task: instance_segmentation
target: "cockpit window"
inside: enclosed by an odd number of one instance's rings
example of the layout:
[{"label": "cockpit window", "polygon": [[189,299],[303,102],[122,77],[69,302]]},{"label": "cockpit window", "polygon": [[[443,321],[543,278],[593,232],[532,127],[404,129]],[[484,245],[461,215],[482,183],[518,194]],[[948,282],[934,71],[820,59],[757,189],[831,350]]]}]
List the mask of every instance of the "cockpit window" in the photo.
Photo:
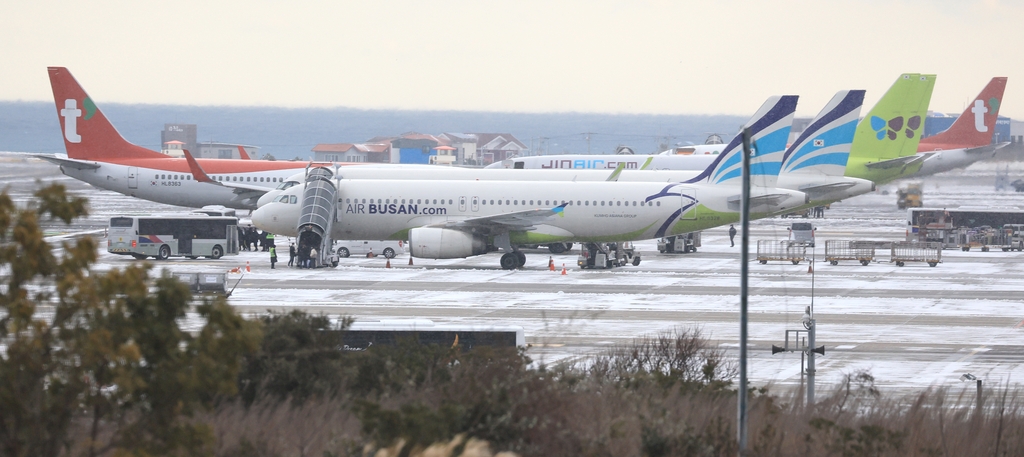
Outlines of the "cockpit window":
[{"label": "cockpit window", "polygon": [[284,203],[288,203],[289,201],[289,196],[287,195],[281,195],[275,200],[278,202]]}]

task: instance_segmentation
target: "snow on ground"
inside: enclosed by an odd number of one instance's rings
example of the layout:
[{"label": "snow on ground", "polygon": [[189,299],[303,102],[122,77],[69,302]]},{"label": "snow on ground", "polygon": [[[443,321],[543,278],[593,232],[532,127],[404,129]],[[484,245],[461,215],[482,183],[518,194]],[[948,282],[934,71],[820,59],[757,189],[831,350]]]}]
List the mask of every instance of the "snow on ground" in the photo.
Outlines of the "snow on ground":
[{"label": "snow on ground", "polygon": [[[659,255],[652,240],[636,244],[644,259],[639,267],[582,271],[575,267],[575,255],[554,255],[557,272],[547,271],[548,251],[528,251],[526,270],[501,271],[496,254],[453,260],[416,260],[408,267],[408,255],[393,259],[393,269],[383,269],[384,259],[348,258],[335,269],[305,270],[282,268],[288,259],[282,248],[278,268],[271,271],[267,252],[246,252],[217,261],[168,260],[154,265],[177,272],[225,271],[248,262],[252,268],[229,302],[248,312],[268,307],[300,306],[364,320],[426,318],[438,323],[481,323],[523,326],[534,359],[549,362],[583,356],[612,344],[680,326],[696,326],[734,355],[738,331],[739,248],[729,248],[726,228],[705,231],[700,251],[689,255]],[[906,212],[895,209],[894,183],[875,192],[832,205],[825,218],[811,220],[818,227],[815,272],[809,275],[807,263],[749,263],[750,377],[752,384],[794,385],[800,381],[800,355],[796,353],[770,354],[770,345],[783,343],[785,329],[799,329],[804,308],[813,301],[818,322],[817,343],[826,345],[826,356],[818,358],[818,383],[833,384],[855,369],[870,369],[883,389],[914,389],[929,386],[960,387],[959,376],[968,370],[989,382],[1015,383],[1024,378],[1024,310],[1015,292],[1021,289],[1023,253],[942,251],[943,263],[933,269],[922,263],[897,267],[883,254],[867,267],[850,261],[833,267],[821,261],[825,239],[903,240],[906,229]],[[925,207],[979,206],[1024,207],[1024,194],[993,188],[997,171],[1024,177],[1024,162],[984,164],[923,179]],[[12,188],[12,196],[21,204],[28,199],[28,185],[37,177],[61,182],[91,200],[92,215],[69,230],[51,227],[52,235],[102,231],[108,217],[127,210],[182,211],[91,188],[57,174],[50,164],[31,164],[31,173],[0,175]],[[757,239],[784,239],[791,219],[754,220],[750,234],[752,259]],[[132,264],[128,258],[101,252],[98,270]],[[338,278],[368,284],[360,287],[336,286]],[[323,282],[323,287],[295,288],[311,280]],[[603,293],[578,292],[598,287]],[[229,274],[229,287],[240,277]],[[568,274],[559,274],[564,263]]]}]

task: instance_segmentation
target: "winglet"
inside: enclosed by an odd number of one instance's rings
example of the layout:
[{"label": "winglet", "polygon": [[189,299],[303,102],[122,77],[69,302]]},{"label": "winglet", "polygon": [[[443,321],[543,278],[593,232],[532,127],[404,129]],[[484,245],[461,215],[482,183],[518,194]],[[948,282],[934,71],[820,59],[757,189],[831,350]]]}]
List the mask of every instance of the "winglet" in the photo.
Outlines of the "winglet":
[{"label": "winglet", "polygon": [[196,181],[205,183],[220,184],[219,182],[212,179],[208,176],[195,159],[188,150],[183,150],[186,160],[193,175]]},{"label": "winglet", "polygon": [[645,161],[643,165],[640,169],[641,170],[645,170],[650,166],[653,161],[653,157],[648,157]]},{"label": "winglet", "polygon": [[564,209],[568,204],[568,202],[555,207],[551,209],[552,212],[560,216],[560,217],[564,217]]},{"label": "winglet", "polygon": [[239,152],[240,158],[244,160],[252,160],[250,156],[246,152],[244,147],[238,144],[237,148]]},{"label": "winglet", "polygon": [[625,162],[620,162],[616,168],[605,181],[609,182],[617,181],[619,176],[625,167]]}]

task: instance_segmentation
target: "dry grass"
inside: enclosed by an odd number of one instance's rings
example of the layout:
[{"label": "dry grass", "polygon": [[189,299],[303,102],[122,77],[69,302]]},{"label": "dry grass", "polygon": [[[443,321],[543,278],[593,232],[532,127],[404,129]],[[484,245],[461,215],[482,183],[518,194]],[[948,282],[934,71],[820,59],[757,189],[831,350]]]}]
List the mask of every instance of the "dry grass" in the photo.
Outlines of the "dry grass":
[{"label": "dry grass", "polygon": [[[194,419],[212,425],[217,441],[214,456],[424,456],[490,456],[498,450],[525,456],[736,456],[736,395],[726,382],[735,372],[722,353],[710,348],[697,331],[682,331],[641,340],[616,350],[590,364],[537,370],[511,362],[519,359],[497,355],[461,359],[449,367],[451,376],[361,398],[342,395],[300,403],[267,398],[247,409],[238,402],[226,402],[212,412]],[[748,456],[1024,456],[1024,407],[1019,390],[989,388],[983,412],[975,411],[973,391],[959,397],[942,390],[927,390],[911,397],[890,398],[879,394],[869,373],[850,373],[841,385],[819,391],[818,403],[808,408],[801,392],[771,393],[764,389],[750,393]],[[374,444],[381,431],[367,430],[357,405],[368,402],[395,414],[401,427],[453,430],[446,438],[424,442],[409,438]],[[419,405],[419,410],[402,410],[407,405]]]}]

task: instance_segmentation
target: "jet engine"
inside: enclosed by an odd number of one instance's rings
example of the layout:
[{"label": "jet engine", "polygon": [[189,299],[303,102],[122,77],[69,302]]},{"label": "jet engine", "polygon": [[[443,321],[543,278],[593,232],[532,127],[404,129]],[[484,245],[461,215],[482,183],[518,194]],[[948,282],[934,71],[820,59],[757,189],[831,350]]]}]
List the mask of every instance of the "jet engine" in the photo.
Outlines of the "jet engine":
[{"label": "jet engine", "polygon": [[438,259],[461,258],[483,254],[487,253],[487,244],[485,238],[462,231],[442,228],[425,227],[410,229],[409,234],[409,241],[410,253],[414,257]]}]

